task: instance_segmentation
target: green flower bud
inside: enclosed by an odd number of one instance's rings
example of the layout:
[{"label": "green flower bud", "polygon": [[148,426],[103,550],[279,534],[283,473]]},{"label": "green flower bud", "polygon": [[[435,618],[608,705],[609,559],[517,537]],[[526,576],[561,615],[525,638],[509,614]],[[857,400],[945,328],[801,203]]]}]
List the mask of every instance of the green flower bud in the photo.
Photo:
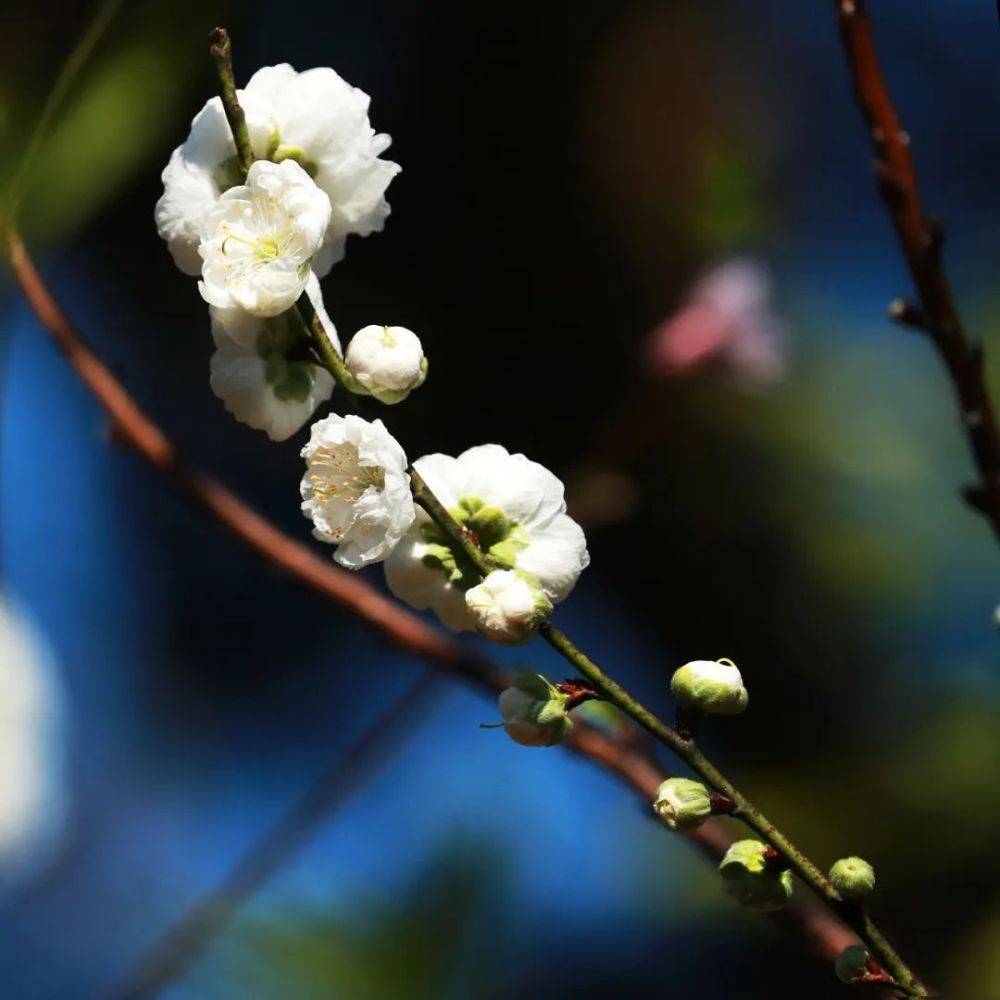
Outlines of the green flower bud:
[{"label": "green flower bud", "polygon": [[499,707],[507,733],[515,742],[527,746],[552,746],[564,740],[573,728],[573,723],[566,710],[567,696],[563,694],[541,675],[532,673],[522,673],[515,681],[513,685],[502,692],[499,698]]},{"label": "green flower bud", "polygon": [[831,868],[829,874],[830,881],[836,890],[844,899],[853,900],[862,898],[873,892],[875,885],[875,874],[872,865],[860,857],[848,857],[838,860]]},{"label": "green flower bud", "polygon": [[768,845],[756,840],[741,840],[731,845],[718,868],[726,883],[727,891],[743,905],[758,912],[769,912],[782,908],[792,894],[793,886],[791,872],[787,869],[774,871],[767,857]]},{"label": "green flower bud", "polygon": [[707,714],[732,715],[743,713],[748,703],[748,696],[739,671],[731,660],[724,659],[716,661],[693,661],[686,664],[675,672],[671,681],[671,690],[681,704]]},{"label": "green flower bud", "polygon": [[844,949],[835,961],[835,973],[840,980],[845,983],[852,983],[866,972],[866,968],[869,957],[867,950],[862,945],[852,945]]},{"label": "green flower bud", "polygon": [[701,825],[711,814],[711,802],[707,788],[698,781],[674,777],[666,780],[660,785],[653,806],[654,810],[664,824],[671,829],[681,831],[694,829]]}]

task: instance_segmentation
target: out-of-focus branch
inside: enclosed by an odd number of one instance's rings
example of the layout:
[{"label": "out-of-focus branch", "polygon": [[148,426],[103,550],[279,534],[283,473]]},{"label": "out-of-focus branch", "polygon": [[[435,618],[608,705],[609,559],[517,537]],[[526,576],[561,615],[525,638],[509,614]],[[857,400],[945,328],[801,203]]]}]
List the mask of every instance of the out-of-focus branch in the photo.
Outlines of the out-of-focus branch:
[{"label": "out-of-focus branch", "polygon": [[[11,226],[1,235],[15,277],[32,310],[111,419],[118,439],[131,447],[221,524],[265,559],[317,593],[368,623],[399,647],[437,669],[495,695],[510,683],[509,674],[391,601],[357,575],[341,570],[283,533],[216,480],[183,464],[163,431],[147,416],[71,325],[41,277],[16,230]],[[614,737],[584,722],[576,724],[566,748],[606,769],[637,793],[644,804],[650,804],[666,774],[633,740]],[[793,929],[820,958],[830,961],[859,939],[845,923],[810,900],[796,901],[774,919]],[[684,836],[712,862],[717,863],[734,839],[723,824],[712,820]]]},{"label": "out-of-focus branch", "polygon": [[240,909],[275,873],[294,858],[320,826],[329,819],[387,758],[401,749],[407,736],[416,729],[439,686],[439,679],[425,671],[371,723],[304,794],[230,870],[217,887],[202,898],[142,958],[115,996],[122,1000],[147,1000],[156,996],[188,970]]},{"label": "out-of-focus branch", "polygon": [[924,329],[936,348],[947,371],[959,403],[961,418],[979,474],[979,482],[964,489],[965,500],[988,519],[1000,540],[1000,435],[984,375],[982,349],[965,334],[941,258],[942,228],[925,214],[916,178],[909,136],[901,125],[880,67],[865,0],[834,0],[858,104],[866,120],[876,155],[876,178],[919,299],[919,308],[897,299],[890,308],[890,315],[899,322]]}]

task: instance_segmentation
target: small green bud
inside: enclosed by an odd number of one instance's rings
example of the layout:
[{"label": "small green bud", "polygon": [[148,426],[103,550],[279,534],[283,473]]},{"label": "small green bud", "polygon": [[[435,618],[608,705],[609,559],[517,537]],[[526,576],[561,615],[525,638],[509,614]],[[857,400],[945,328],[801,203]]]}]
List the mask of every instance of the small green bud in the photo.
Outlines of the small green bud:
[{"label": "small green bud", "polygon": [[870,955],[862,945],[852,945],[844,949],[835,961],[835,973],[840,980],[845,983],[852,983],[866,972],[867,963]]},{"label": "small green bud", "polygon": [[862,898],[872,893],[875,887],[875,874],[872,865],[860,857],[848,857],[838,860],[831,868],[829,874],[830,881],[836,890],[844,899],[853,900]]},{"label": "small green bud", "polygon": [[490,547],[506,539],[511,529],[511,522],[500,507],[485,505],[481,507],[466,520],[466,526],[475,533],[479,541],[480,548],[484,551],[488,551]]},{"label": "small green bud", "polygon": [[767,858],[768,845],[758,840],[739,840],[731,845],[719,866],[719,870],[726,883],[727,891],[746,907],[759,912],[769,912],[782,908],[793,893],[792,873],[787,869],[774,871]]},{"label": "small green bud", "polygon": [[742,713],[748,705],[748,696],[739,671],[731,660],[723,659],[716,661],[691,661],[675,671],[671,683],[671,690],[681,704],[706,714],[733,715]]},{"label": "small green bud", "polygon": [[653,806],[654,810],[664,824],[671,829],[680,831],[696,829],[711,815],[711,802],[707,788],[698,781],[674,777],[666,780],[660,785]]},{"label": "small green bud", "polygon": [[552,746],[564,740],[572,730],[573,723],[566,710],[567,696],[563,694],[541,675],[532,673],[522,673],[515,681],[513,685],[502,692],[499,698],[499,707],[507,733],[515,742],[527,746]]}]

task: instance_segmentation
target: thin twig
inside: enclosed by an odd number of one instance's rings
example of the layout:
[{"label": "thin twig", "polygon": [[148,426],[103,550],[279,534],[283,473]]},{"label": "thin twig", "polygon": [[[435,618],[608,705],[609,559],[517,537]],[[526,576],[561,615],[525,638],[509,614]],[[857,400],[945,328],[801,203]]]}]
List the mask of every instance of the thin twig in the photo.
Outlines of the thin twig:
[{"label": "thin twig", "polygon": [[[874,956],[895,978],[902,990],[917,996],[925,996],[926,992],[903,959],[860,907],[845,904],[820,868],[722,773],[691,741],[684,738],[626,691],[552,623],[546,623],[539,630],[544,639],[595,686],[602,695],[690,766],[710,787],[733,801],[735,815],[771,845],[817,897],[836,911],[864,942]],[[415,469],[410,468],[410,484],[414,498],[457,545],[480,575],[485,577],[495,567],[489,556],[481,550],[476,539],[455,520]],[[249,147],[238,130],[245,120],[234,89],[229,36],[225,29],[216,29],[211,53],[218,67],[223,101],[238,149],[249,156]],[[314,316],[315,343],[320,359],[338,382],[345,367],[318,318]]]},{"label": "thin twig", "polygon": [[966,501],[988,519],[1000,540],[1000,435],[984,375],[982,350],[964,332],[941,256],[942,228],[926,216],[919,191],[908,133],[902,127],[881,70],[864,0],[834,0],[858,105],[867,124],[876,156],[875,170],[878,189],[886,206],[920,302],[920,310],[900,304],[890,313],[907,325],[922,325],[938,352],[950,378],[959,405],[961,419],[978,470],[979,482],[963,490]]},{"label": "thin twig", "polygon": [[[829,906],[852,928],[882,965],[891,972],[902,989],[916,996],[926,996],[924,989],[906,963],[861,907],[843,901],[819,867],[707,758],[691,739],[686,739],[628,692],[553,623],[547,622],[538,627],[540,636],[583,675],[606,700],[613,704],[694,770],[709,786],[732,802],[732,813],[779,851],[783,860],[821,900]],[[476,572],[485,577],[495,567],[487,554],[480,549],[474,537],[455,520],[415,469],[410,468],[411,486],[415,500],[460,549]]]},{"label": "thin twig", "polygon": [[221,97],[224,110],[236,148],[236,162],[243,181],[254,160],[244,113],[237,96],[231,57],[231,44],[228,32],[225,28],[217,27],[210,34],[210,53],[215,64],[220,85]]},{"label": "thin twig", "polygon": [[[79,376],[111,418],[120,441],[130,446],[156,470],[167,477],[218,523],[258,553],[268,563],[284,571],[300,583],[369,624],[396,645],[440,671],[494,696],[510,684],[510,675],[388,599],[358,575],[345,572],[286,535],[214,479],[190,469],[179,460],[169,440],[74,330],[36,269],[15,228],[6,229],[5,246],[16,279],[31,309]],[[649,806],[666,774],[634,741],[610,736],[587,723],[577,722],[566,746],[570,751],[608,770],[635,792],[643,805]],[[826,961],[833,961],[845,947],[858,942],[857,936],[837,917],[807,899],[794,902],[774,918],[803,938],[809,949]],[[711,820],[683,836],[712,863],[717,863],[734,839],[723,824]]]},{"label": "thin twig", "polygon": [[105,0],[98,8],[92,20],[76,45],[64,62],[53,86],[48,94],[6,195],[13,212],[23,195],[26,182],[36,161],[42,145],[49,136],[50,129],[79,74],[89,58],[100,42],[121,6],[121,0]]},{"label": "thin twig", "polygon": [[423,718],[439,685],[438,679],[424,672],[363,731],[316,782],[231,869],[218,886],[201,899],[142,957],[115,996],[121,1000],[147,1000],[156,996],[190,969],[211,942],[226,926],[238,911],[274,874],[292,860],[312,836],[391,755],[399,751]]}]

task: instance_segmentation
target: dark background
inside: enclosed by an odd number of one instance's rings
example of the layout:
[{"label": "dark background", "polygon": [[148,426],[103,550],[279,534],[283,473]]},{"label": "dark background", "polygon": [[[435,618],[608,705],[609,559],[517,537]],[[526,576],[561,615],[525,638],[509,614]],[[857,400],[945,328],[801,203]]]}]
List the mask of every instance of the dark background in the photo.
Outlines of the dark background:
[{"label": "dark background", "polygon": [[[215,85],[204,39],[215,22],[232,28],[238,82],[262,64],[329,65],[372,96],[372,121],[404,168],[387,193],[393,212],[382,234],[349,241],[347,257],[322,284],[342,340],[368,322],[401,323],[420,333],[432,365],[426,386],[384,417],[411,457],[494,440],[549,465],[576,495],[595,468],[620,473],[635,499],[627,518],[587,528],[592,565],[558,619],[637,693],[667,712],[669,671],[690,658],[733,657],[752,693],[748,714],[712,727],[706,741],[725,767],[820,864],[857,852],[875,863],[880,885],[871,909],[900,948],[946,996],[1000,997],[996,632],[997,554],[987,527],[956,498],[971,473],[945,381],[927,344],[884,321],[885,303],[909,287],[869,174],[870,151],[847,85],[832,4],[797,0],[492,4],[378,3],[126,3],[82,75],[31,175],[21,225],[67,311],[191,461],[217,474],[295,536],[309,537],[296,497],[303,433],[280,447],[231,420],[208,389],[209,324],[193,281],[176,272],[151,220],[162,165]],[[283,811],[418,667],[353,621],[261,565],[127,454],[104,446],[101,417],[4,279],[0,303],[6,358],[1,422],[3,583],[53,647],[66,692],[67,822],[53,859],[1,899],[0,974],[12,997],[97,996]],[[170,996],[645,996],[839,996],[847,989],[768,923],[734,909],[701,859],[657,829],[622,789],[559,752],[529,751],[479,727],[496,709],[459,688],[439,699],[419,735],[244,912]],[[928,205],[949,221],[948,262],[968,324],[995,356],[1000,36],[992,3],[873,2],[884,66],[913,141]],[[772,268],[775,310],[789,327],[786,377],[764,389],[717,371],[655,382],[643,368],[641,343],[706,265],[749,252]],[[49,87],[94,10],[88,3],[8,3],[0,16],[0,164],[9,177]],[[562,677],[565,667],[535,644],[502,657]]]}]

